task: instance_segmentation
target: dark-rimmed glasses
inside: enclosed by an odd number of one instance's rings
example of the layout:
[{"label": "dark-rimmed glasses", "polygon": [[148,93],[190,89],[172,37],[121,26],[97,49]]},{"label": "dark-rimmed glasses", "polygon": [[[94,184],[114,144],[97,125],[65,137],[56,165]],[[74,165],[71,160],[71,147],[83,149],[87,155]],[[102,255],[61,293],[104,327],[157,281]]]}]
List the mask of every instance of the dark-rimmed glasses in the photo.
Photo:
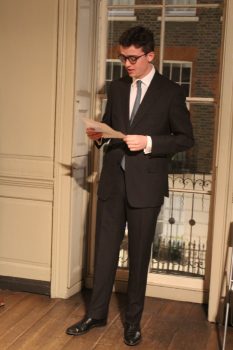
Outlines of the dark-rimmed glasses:
[{"label": "dark-rimmed glasses", "polygon": [[121,62],[125,64],[127,60],[132,64],[136,64],[137,60],[143,56],[145,56],[148,54],[146,53],[143,54],[139,56],[129,55],[131,56],[126,56],[122,54],[121,54],[117,57],[119,58]]}]

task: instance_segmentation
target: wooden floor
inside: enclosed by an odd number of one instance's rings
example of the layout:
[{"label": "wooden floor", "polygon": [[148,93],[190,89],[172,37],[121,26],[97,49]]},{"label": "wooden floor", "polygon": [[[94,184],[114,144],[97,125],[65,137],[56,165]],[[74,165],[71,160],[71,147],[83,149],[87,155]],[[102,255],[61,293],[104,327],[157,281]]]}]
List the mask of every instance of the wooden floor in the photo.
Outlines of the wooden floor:
[{"label": "wooden floor", "polygon": [[[125,302],[125,295],[119,294],[113,294],[111,301],[108,323],[106,327],[93,329],[90,333],[77,337],[65,335],[66,328],[82,318],[85,312],[85,306],[88,302],[90,295],[89,291],[79,293],[68,300],[52,299],[46,296],[24,293],[5,291],[0,291],[0,296],[4,296],[5,306],[0,308],[0,350],[19,350],[93,350],[107,350],[130,349],[123,342],[122,312]],[[143,340],[135,349],[152,350],[214,350],[221,349],[221,341],[224,328],[208,322],[206,318],[206,309],[202,305],[151,298],[146,298],[145,309],[141,325]],[[227,342],[226,350],[233,350],[233,327],[228,327]]]}]

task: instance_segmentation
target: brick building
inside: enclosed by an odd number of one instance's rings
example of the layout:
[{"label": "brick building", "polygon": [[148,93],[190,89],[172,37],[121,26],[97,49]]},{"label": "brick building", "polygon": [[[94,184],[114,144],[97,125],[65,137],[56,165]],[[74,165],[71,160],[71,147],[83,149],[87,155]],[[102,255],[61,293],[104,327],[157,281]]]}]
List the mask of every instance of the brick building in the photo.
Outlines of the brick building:
[{"label": "brick building", "polygon": [[[212,168],[214,149],[214,140],[217,106],[215,102],[219,93],[218,79],[219,73],[219,64],[222,30],[222,7],[210,8],[195,8],[184,9],[183,14],[179,8],[175,9],[176,13],[166,10],[165,33],[163,39],[161,36],[161,8],[141,8],[128,10],[128,18],[132,15],[132,21],[122,19],[117,21],[116,19],[120,12],[116,13],[113,21],[109,16],[108,29],[108,60],[117,59],[118,54],[117,49],[117,41],[120,35],[123,31],[131,26],[140,25],[144,25],[150,28],[153,32],[155,37],[156,50],[156,56],[155,67],[159,67],[160,48],[164,39],[163,68],[163,73],[171,79],[181,84],[185,91],[187,97],[197,97],[210,99],[208,104],[207,101],[196,103],[189,101],[189,107],[194,128],[196,144],[194,148],[185,154],[177,155],[173,162],[172,167],[173,171],[178,172],[204,173],[209,174],[212,172]],[[154,0],[136,0],[134,5],[159,5],[162,1]],[[114,63],[112,79],[124,74],[119,67],[119,63]],[[200,0],[196,3],[201,5],[210,3],[221,4],[223,1],[208,1]]]}]

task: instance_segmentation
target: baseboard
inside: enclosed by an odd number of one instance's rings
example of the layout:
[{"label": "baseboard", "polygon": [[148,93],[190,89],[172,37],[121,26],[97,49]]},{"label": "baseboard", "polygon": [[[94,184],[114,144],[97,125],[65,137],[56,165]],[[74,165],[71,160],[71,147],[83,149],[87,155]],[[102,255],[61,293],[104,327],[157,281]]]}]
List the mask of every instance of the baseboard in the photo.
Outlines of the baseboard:
[{"label": "baseboard", "polygon": [[[208,292],[203,290],[196,290],[182,287],[161,285],[149,282],[148,281],[146,291],[146,296],[159,298],[179,301],[190,302],[204,304],[208,303]],[[114,286],[113,288],[113,292],[125,293],[127,290],[127,281],[121,280],[115,280]],[[85,288],[92,288],[93,282],[93,276],[86,276],[85,283]]]},{"label": "baseboard", "polygon": [[38,294],[50,295],[51,283],[47,281],[42,281],[15,277],[5,276],[0,276],[0,289],[4,290],[5,289],[14,291],[27,292]]}]

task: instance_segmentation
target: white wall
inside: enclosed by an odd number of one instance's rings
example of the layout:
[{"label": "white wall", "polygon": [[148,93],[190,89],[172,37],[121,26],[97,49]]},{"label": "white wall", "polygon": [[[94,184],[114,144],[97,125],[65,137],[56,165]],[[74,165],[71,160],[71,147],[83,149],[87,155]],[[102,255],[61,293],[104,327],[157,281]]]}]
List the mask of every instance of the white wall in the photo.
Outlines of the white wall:
[{"label": "white wall", "polygon": [[49,281],[51,274],[51,244],[52,230],[54,147],[57,55],[58,5],[58,0],[0,0],[0,50],[1,54],[0,65],[0,188],[0,275],[28,278]]}]

